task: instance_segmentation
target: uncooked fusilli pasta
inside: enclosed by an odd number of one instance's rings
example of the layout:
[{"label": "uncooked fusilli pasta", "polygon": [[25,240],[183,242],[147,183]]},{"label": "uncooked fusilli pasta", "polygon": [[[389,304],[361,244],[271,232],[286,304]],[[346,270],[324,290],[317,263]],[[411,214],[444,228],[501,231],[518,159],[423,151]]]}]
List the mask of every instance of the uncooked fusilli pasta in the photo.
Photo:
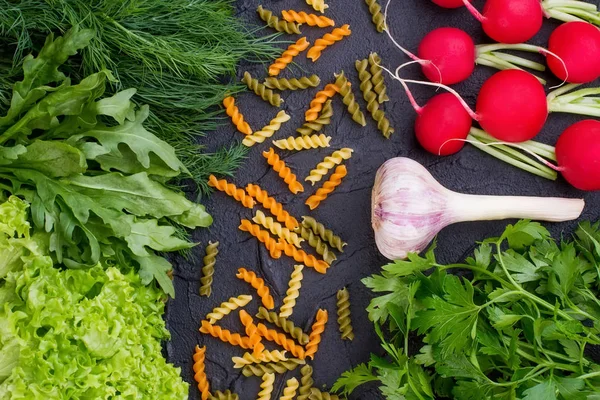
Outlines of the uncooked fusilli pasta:
[{"label": "uncooked fusilli pasta", "polygon": [[346,24],[339,28],[336,28],[330,33],[325,34],[322,38],[317,39],[312,47],[308,50],[307,57],[315,62],[319,59],[323,50],[336,42],[341,41],[345,37],[350,35],[351,31],[348,24]]},{"label": "uncooked fusilli pasta", "polygon": [[296,358],[305,359],[305,353],[304,348],[296,344],[294,340],[288,338],[285,334],[272,329],[267,328],[263,323],[257,323],[258,331],[262,337],[269,341],[273,342],[281,346],[286,350],[293,354]]},{"label": "uncooked fusilli pasta", "polygon": [[315,249],[318,254],[322,256],[325,262],[331,265],[337,258],[329,248],[329,246],[317,235],[309,228],[302,226],[300,228],[300,235],[307,241],[309,245]]},{"label": "uncooked fusilli pasta", "polygon": [[306,121],[308,122],[316,120],[319,116],[319,114],[323,108],[323,105],[332,97],[339,92],[338,86],[334,84],[327,84],[324,89],[318,92],[310,103],[310,108],[306,111],[305,116]]},{"label": "uncooked fusilli pasta", "polygon": [[286,166],[285,162],[281,160],[279,156],[275,153],[273,148],[270,148],[268,152],[263,152],[263,155],[266,159],[268,164],[272,166],[273,170],[279,174],[279,175],[284,181],[288,186],[289,190],[294,194],[297,194],[304,191],[302,184],[298,181],[296,175],[291,172],[290,168]]},{"label": "uncooked fusilli pasta", "polygon": [[365,0],[365,2],[368,6],[370,12],[372,16],[372,21],[375,25],[377,31],[381,33],[386,29],[385,17],[381,10],[381,6],[377,0]]},{"label": "uncooked fusilli pasta", "polygon": [[209,382],[206,375],[205,370],[205,361],[206,345],[200,348],[197,344],[195,347],[195,352],[193,356],[193,362],[194,379],[197,383],[198,389],[200,391],[202,400],[207,400],[210,396]]},{"label": "uncooked fusilli pasta", "polygon": [[251,196],[265,208],[269,210],[273,216],[275,216],[278,221],[285,224],[286,228],[291,230],[296,229],[299,225],[297,220],[284,210],[282,205],[275,200],[274,198],[269,196],[267,192],[259,187],[258,185],[248,184],[246,188],[247,193]]},{"label": "uncooked fusilli pasta", "polygon": [[326,9],[330,7],[326,4],[325,5],[325,0],[306,0],[307,4],[312,6],[314,10],[324,13]]},{"label": "uncooked fusilli pasta", "polygon": [[235,393],[234,393],[229,390],[227,390],[223,392],[217,390],[212,393],[211,400],[239,400],[239,396]]},{"label": "uncooked fusilli pasta", "polygon": [[309,136],[293,137],[289,137],[284,139],[273,141],[273,145],[281,149],[288,150],[294,150],[298,151],[303,150],[320,148],[329,147],[330,145],[331,137],[323,134],[318,135],[316,134]]},{"label": "uncooked fusilli pasta", "polygon": [[299,386],[299,381],[294,377],[286,381],[286,386],[284,389],[283,394],[280,398],[279,400],[294,400],[297,390]]},{"label": "uncooked fusilli pasta", "polygon": [[199,291],[199,295],[210,297],[212,291],[212,287],[213,277],[215,269],[214,268],[216,261],[216,257],[219,252],[218,249],[219,241],[213,243],[209,241],[209,243],[205,250],[206,254],[203,259],[202,276],[200,279],[201,285]]},{"label": "uncooked fusilli pasta", "polygon": [[263,8],[260,4],[257,9],[257,12],[262,20],[268,24],[266,25],[280,32],[285,32],[289,34],[295,33],[296,34],[300,34],[299,25],[295,23],[291,23],[284,20],[280,20],[277,16],[273,15],[272,11]]},{"label": "uncooked fusilli pasta", "polygon": [[331,118],[333,114],[332,100],[327,100],[324,105],[321,112],[318,116],[314,121],[307,122],[301,127],[295,130],[303,136],[310,135],[321,130],[325,125],[329,125],[331,122]]},{"label": "uncooked fusilli pasta", "polygon": [[369,71],[367,70],[368,66],[368,61],[366,60],[357,60],[355,64],[357,70],[359,74],[359,78],[361,82],[360,86],[364,99],[367,103],[367,108],[373,118],[377,123],[378,128],[386,138],[389,138],[394,131],[390,124],[389,120],[386,118],[383,110],[379,109],[379,104],[377,100],[377,95],[373,89],[372,77]]},{"label": "uncooked fusilli pasta", "polygon": [[264,84],[260,83],[258,79],[252,77],[249,72],[245,72],[243,77],[242,82],[246,84],[249,89],[253,91],[256,95],[260,97],[265,101],[269,102],[273,106],[279,107],[283,101],[278,93],[273,92],[273,90],[267,88]]},{"label": "uncooked fusilli pasta", "polygon": [[287,228],[283,227],[280,223],[276,222],[272,217],[268,217],[261,211],[257,209],[256,214],[253,218],[254,222],[261,225],[266,229],[267,229],[273,234],[285,239],[285,240],[299,248],[301,247],[301,243],[304,239],[300,238],[297,233],[291,231]]},{"label": "uncooked fusilli pasta", "polygon": [[314,381],[312,378],[313,370],[311,366],[307,364],[301,368],[301,384],[299,388],[299,394],[297,400],[307,400],[310,395],[311,388],[313,387]]},{"label": "uncooked fusilli pasta", "polygon": [[319,344],[321,341],[321,336],[324,331],[328,319],[328,315],[327,310],[319,309],[316,315],[315,321],[312,326],[310,335],[309,336],[309,342],[304,349],[306,349],[305,356],[313,359],[318,349]]},{"label": "uncooked fusilli pasta", "polygon": [[231,297],[228,301],[220,303],[220,306],[214,308],[206,317],[210,324],[214,324],[225,316],[229,314],[233,311],[248,304],[252,300],[252,296],[248,295],[241,295],[237,297]]},{"label": "uncooked fusilli pasta", "polygon": [[282,124],[290,120],[290,116],[284,111],[282,110],[278,112],[275,118],[272,119],[269,124],[264,127],[260,130],[248,135],[244,138],[242,142],[245,146],[250,147],[258,143],[263,143],[266,139],[271,137],[274,133],[280,129]]},{"label": "uncooked fusilli pasta", "polygon": [[324,225],[318,222],[312,217],[307,216],[303,216],[302,225],[306,227],[311,229],[314,233],[318,235],[324,240],[329,243],[332,247],[337,249],[338,251],[343,252],[343,247],[347,245],[341,238],[333,233],[330,229],[326,229]]},{"label": "uncooked fusilli pasta", "polygon": [[381,66],[381,60],[380,56],[376,53],[370,53],[368,60],[370,66],[371,80],[374,90],[377,94],[378,98],[378,102],[381,104],[384,102],[389,101],[389,97],[387,95],[387,90],[384,79],[383,74],[383,70]]},{"label": "uncooked fusilli pasta", "polygon": [[330,176],[329,180],[324,183],[322,187],[318,189],[316,193],[308,198],[305,204],[308,205],[311,210],[313,210],[319,206],[321,202],[325,200],[331,192],[332,193],[335,189],[335,188],[341,184],[343,178],[347,175],[347,171],[345,165],[341,165],[336,168],[334,173]]},{"label": "uncooked fusilli pasta", "polygon": [[292,321],[280,316],[273,311],[269,311],[263,307],[259,307],[258,312],[256,315],[257,318],[265,320],[275,325],[287,333],[293,338],[297,340],[300,344],[304,345],[308,343],[309,339],[308,335],[300,328],[295,326]]},{"label": "uncooked fusilli pasta", "polygon": [[268,309],[274,309],[274,300],[270,293],[269,289],[262,278],[257,277],[255,273],[244,268],[239,268],[236,277],[243,280],[248,283],[254,288],[261,299],[264,306]]},{"label": "uncooked fusilli pasta", "polygon": [[234,184],[228,182],[224,179],[218,180],[214,175],[210,175],[209,178],[208,185],[220,191],[224,192],[231,197],[240,202],[246,207],[251,209],[254,207],[255,203],[254,199],[250,196],[242,189],[237,188]]},{"label": "uncooked fusilli pasta", "polygon": [[262,378],[262,382],[260,386],[261,390],[258,394],[257,400],[271,400],[271,395],[274,389],[275,374],[271,373],[266,373],[268,374],[263,374]]},{"label": "uncooked fusilli pasta", "polygon": [[278,244],[279,248],[288,256],[293,258],[297,262],[304,264],[305,266],[314,268],[318,273],[325,274],[328,268],[329,268],[329,264],[322,260],[318,260],[311,254],[306,254],[303,249],[298,249],[294,246],[286,242],[285,239],[280,238]]},{"label": "uncooked fusilli pasta", "polygon": [[243,309],[239,311],[239,315],[240,321],[244,327],[246,335],[249,337],[249,341],[253,348],[253,354],[259,355],[265,350],[265,346],[262,343],[262,338],[259,334],[256,326],[253,321],[253,318]]},{"label": "uncooked fusilli pasta", "polygon": [[238,130],[242,133],[248,135],[252,133],[252,130],[249,125],[244,119],[243,115],[240,112],[237,106],[235,106],[235,100],[231,95],[223,100],[223,104],[226,108],[226,112],[228,116],[232,119],[232,121]]},{"label": "uncooked fusilli pasta", "polygon": [[337,395],[328,393],[329,392],[323,392],[318,389],[313,387],[309,396],[309,400],[339,400],[339,398]]},{"label": "uncooked fusilli pasta", "polygon": [[232,361],[234,362],[234,368],[242,368],[246,365],[252,364],[256,364],[270,362],[276,362],[289,360],[287,359],[285,351],[274,350],[270,351],[265,350],[257,356],[251,353],[247,352],[241,357],[232,357]]},{"label": "uncooked fusilli pasta", "polygon": [[301,78],[281,78],[269,77],[265,79],[265,86],[272,89],[285,90],[302,90],[307,89],[312,87],[316,87],[320,84],[321,80],[318,76],[313,74],[314,75],[299,77]]},{"label": "uncooked fusilli pasta", "polygon": [[205,320],[201,320],[201,328],[198,330],[202,333],[207,334],[219,339],[224,342],[246,349],[251,349],[252,347],[248,336],[243,337],[237,333],[233,333],[226,329],[224,329],[217,325],[213,325]]},{"label": "uncooked fusilli pasta", "polygon": [[340,93],[342,97],[343,101],[352,117],[353,121],[364,127],[366,125],[366,121],[365,117],[356,101],[354,94],[350,85],[343,71],[336,77],[336,84],[340,89]]},{"label": "uncooked fusilli pasta", "polygon": [[354,338],[354,334],[351,322],[350,305],[350,297],[347,288],[343,288],[338,291],[336,296],[337,302],[336,301],[337,309],[337,319],[342,339],[353,340]]},{"label": "uncooked fusilli pasta", "polygon": [[304,365],[306,361],[295,358],[291,358],[284,361],[256,364],[248,364],[242,368],[242,374],[247,377],[252,376],[262,376],[265,374],[273,373],[282,374],[295,369],[300,365]]},{"label": "uncooked fusilli pasta", "polygon": [[317,165],[315,169],[311,170],[305,181],[310,181],[313,187],[315,183],[320,181],[324,176],[328,174],[331,169],[337,165],[340,165],[343,161],[351,158],[354,149],[347,148],[343,148],[334,152],[329,156],[325,157],[325,159]]},{"label": "uncooked fusilli pasta", "polygon": [[262,243],[263,243],[269,252],[270,256],[274,259],[279,259],[281,256],[281,251],[276,240],[270,236],[268,232],[261,229],[259,225],[253,224],[248,220],[241,220],[239,228],[242,231],[247,232],[258,239]]},{"label": "uncooked fusilli pasta", "polygon": [[326,17],[313,14],[309,14],[305,12],[297,12],[293,10],[282,10],[282,16],[285,21],[294,23],[305,24],[309,26],[317,26],[323,28],[323,27],[334,26],[335,22],[331,19]]},{"label": "uncooked fusilli pasta", "polygon": [[297,42],[292,44],[282,53],[281,57],[277,58],[273,64],[269,67],[268,71],[270,76],[276,76],[292,62],[293,58],[303,51],[307,49],[310,44],[305,37],[301,37]]},{"label": "uncooked fusilli pasta", "polygon": [[294,307],[296,303],[296,300],[299,296],[302,283],[303,275],[302,273],[303,265],[295,265],[294,270],[289,281],[288,286],[285,297],[283,300],[279,315],[282,317],[287,317],[291,316]]}]

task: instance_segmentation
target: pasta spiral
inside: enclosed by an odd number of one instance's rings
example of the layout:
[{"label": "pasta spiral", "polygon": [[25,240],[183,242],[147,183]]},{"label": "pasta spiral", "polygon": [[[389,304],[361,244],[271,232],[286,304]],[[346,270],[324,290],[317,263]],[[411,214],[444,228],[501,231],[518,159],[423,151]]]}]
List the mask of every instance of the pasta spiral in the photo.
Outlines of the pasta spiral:
[{"label": "pasta spiral", "polygon": [[314,10],[324,13],[326,9],[330,7],[326,4],[325,5],[325,0],[306,0],[307,4],[312,6]]},{"label": "pasta spiral", "polygon": [[298,221],[282,208],[284,207],[273,198],[269,196],[267,192],[259,187],[258,185],[248,184],[246,188],[247,193],[259,202],[262,206],[270,211],[272,215],[276,217],[277,221],[285,224],[286,228],[293,230],[299,226]]},{"label": "pasta spiral", "polygon": [[277,131],[281,128],[282,124],[290,120],[290,116],[284,111],[282,110],[278,112],[275,118],[272,119],[269,124],[264,127],[260,130],[248,135],[244,138],[242,142],[245,146],[250,147],[258,143],[263,143],[266,139],[271,137]]},{"label": "pasta spiral", "polygon": [[318,164],[315,169],[311,170],[305,181],[310,181],[313,187],[315,183],[320,181],[324,176],[328,174],[331,169],[337,165],[340,165],[343,161],[351,158],[354,149],[347,148],[343,148],[334,152],[329,156],[325,157],[323,161]]},{"label": "pasta spiral", "polygon": [[366,120],[364,115],[356,101],[354,94],[343,71],[336,77],[336,84],[340,89],[340,93],[342,96],[343,101],[352,117],[353,121],[364,127],[366,124]]},{"label": "pasta spiral", "polygon": [[328,393],[329,392],[323,392],[318,389],[313,387],[311,390],[309,397],[309,400],[339,400],[339,398],[337,395]]},{"label": "pasta spiral", "polygon": [[282,374],[295,369],[300,365],[304,365],[306,361],[295,358],[292,358],[284,361],[256,364],[249,364],[243,367],[242,374],[247,377],[254,376],[261,376],[272,373]]},{"label": "pasta spiral", "polygon": [[210,324],[214,324],[225,316],[229,314],[233,311],[239,308],[246,306],[252,299],[252,295],[240,295],[237,297],[231,297],[228,301],[220,303],[220,306],[214,308],[206,317]]},{"label": "pasta spiral", "polygon": [[239,396],[229,390],[227,390],[224,392],[218,391],[214,391],[210,399],[213,400],[239,400]]},{"label": "pasta spiral", "polygon": [[296,175],[291,172],[290,168],[286,166],[285,162],[275,153],[273,148],[270,148],[268,152],[263,152],[263,156],[267,159],[267,163],[272,166],[273,170],[279,174],[279,175],[284,181],[288,186],[289,190],[294,194],[297,194],[304,191],[302,184],[298,181]]},{"label": "pasta spiral", "polygon": [[370,53],[368,60],[370,66],[371,80],[374,90],[378,96],[378,101],[381,105],[384,102],[389,101],[389,97],[387,95],[387,90],[384,79],[383,74],[383,70],[381,66],[381,60],[380,56],[376,53]]},{"label": "pasta spiral", "polygon": [[206,254],[203,259],[202,276],[200,279],[201,285],[199,291],[199,295],[210,297],[212,290],[213,277],[214,273],[214,268],[216,261],[216,257],[219,252],[218,249],[219,241],[213,243],[209,241],[209,243],[205,250]]},{"label": "pasta spiral", "polygon": [[233,333],[226,329],[224,329],[217,325],[213,325],[204,319],[201,323],[201,328],[198,330],[202,333],[207,334],[219,339],[224,342],[246,349],[251,349],[252,347],[249,340],[247,336],[242,337],[239,333]]},{"label": "pasta spiral", "polygon": [[301,127],[295,130],[303,136],[311,135],[315,132],[320,131],[325,125],[329,125],[331,122],[331,118],[333,114],[332,100],[327,100],[324,105],[321,112],[318,116],[314,121],[307,122]]},{"label": "pasta spiral", "polygon": [[281,149],[288,150],[296,150],[298,151],[306,149],[315,149],[321,147],[329,147],[330,145],[331,137],[323,134],[317,135],[316,134],[311,136],[293,137],[287,137],[289,138],[273,141],[273,145]]},{"label": "pasta spiral", "polygon": [[303,249],[298,249],[284,240],[280,238],[278,244],[280,249],[288,256],[293,258],[296,262],[303,263],[305,266],[314,268],[318,273],[325,274],[329,266],[325,261],[321,260],[317,260],[314,256],[310,254],[306,254]]},{"label": "pasta spiral", "polygon": [[259,307],[258,312],[256,315],[257,318],[265,320],[275,325],[281,329],[295,339],[301,344],[304,345],[308,343],[309,339],[308,335],[300,328],[295,326],[292,321],[280,316],[273,311],[269,311],[263,307]]},{"label": "pasta spiral", "polygon": [[274,389],[274,385],[275,377],[273,373],[262,374],[262,381],[260,386],[261,390],[258,394],[257,400],[271,400],[271,395]]},{"label": "pasta spiral", "polygon": [[288,46],[288,48],[282,53],[281,57],[277,58],[273,64],[269,67],[268,72],[270,76],[277,76],[284,69],[290,64],[295,56],[307,49],[310,44],[306,38],[307,37],[302,37],[296,42]]},{"label": "pasta spiral", "polygon": [[318,235],[324,240],[339,251],[343,253],[343,247],[347,245],[347,243],[343,242],[341,238],[333,233],[330,229],[326,229],[324,225],[318,222],[312,217],[304,216],[302,223],[303,226],[311,229],[314,233]]},{"label": "pasta spiral", "polygon": [[336,296],[337,300],[337,319],[342,339],[353,340],[354,336],[353,329],[351,324],[350,303],[350,297],[347,288],[343,288],[338,291]]},{"label": "pasta spiral", "polygon": [[355,64],[357,70],[359,74],[359,78],[361,82],[360,87],[364,98],[367,103],[367,108],[373,118],[377,123],[378,128],[386,138],[389,138],[394,131],[390,124],[389,120],[385,117],[385,113],[380,109],[377,100],[377,95],[373,89],[373,85],[371,80],[372,76],[367,69],[368,65],[368,60],[357,60]]},{"label": "pasta spiral", "polygon": [[253,91],[256,95],[260,97],[265,101],[269,102],[272,106],[280,107],[283,101],[278,93],[273,92],[273,90],[267,88],[264,84],[260,83],[258,79],[252,77],[249,72],[244,72],[244,75],[241,81],[246,84],[249,89]]},{"label": "pasta spiral", "polygon": [[272,362],[287,361],[286,352],[277,350],[267,351],[265,350],[257,356],[251,353],[247,352],[241,357],[232,357],[232,361],[234,362],[234,368],[241,368],[245,366],[245,365],[262,363],[267,362]]},{"label": "pasta spiral", "polygon": [[264,306],[268,309],[274,309],[274,299],[270,294],[270,290],[265,284],[263,279],[257,277],[253,271],[249,271],[244,268],[239,268],[236,277],[243,280],[248,283],[254,288],[261,299]]},{"label": "pasta spiral", "polygon": [[329,247],[319,236],[315,235],[311,229],[301,225],[300,229],[300,233],[303,238],[308,241],[308,244],[315,249],[318,254],[322,256],[325,262],[331,265],[337,258],[329,248]]},{"label": "pasta spiral", "polygon": [[247,232],[258,239],[262,243],[263,243],[269,252],[270,256],[274,259],[279,259],[281,256],[281,250],[280,250],[276,240],[270,236],[268,232],[263,230],[257,225],[252,223],[248,220],[242,219],[239,228],[242,231]]},{"label": "pasta spiral", "polygon": [[244,119],[237,106],[235,106],[235,100],[231,95],[223,100],[223,104],[226,108],[226,113],[232,120],[237,129],[242,133],[248,135],[252,133],[252,130],[249,125]]},{"label": "pasta spiral", "polygon": [[242,189],[237,188],[234,184],[228,182],[224,179],[218,180],[214,175],[210,175],[209,178],[208,185],[220,191],[224,192],[231,197],[240,202],[246,207],[251,209],[254,207],[255,203],[254,199],[250,196]]},{"label": "pasta spiral", "polygon": [[290,339],[283,333],[277,332],[276,330],[267,328],[264,324],[258,323],[257,325],[259,334],[267,340],[275,343],[281,346],[286,350],[292,353],[296,357],[301,359],[305,359],[305,352],[303,348],[295,343],[292,339]]},{"label": "pasta spiral", "polygon": [[294,377],[286,381],[286,387],[285,387],[283,392],[283,396],[281,396],[279,400],[294,400],[299,384],[298,380]]},{"label": "pasta spiral", "polygon": [[197,344],[195,347],[195,352],[193,356],[193,362],[194,379],[197,383],[198,389],[200,391],[202,400],[207,400],[210,396],[209,382],[206,375],[205,370],[205,361],[206,345],[200,348]]},{"label": "pasta spiral", "polygon": [[309,26],[317,26],[321,28],[325,27],[334,26],[335,22],[331,19],[326,17],[313,14],[309,14],[305,12],[297,12],[293,10],[282,10],[282,16],[285,21],[294,23],[305,24]]},{"label": "pasta spiral", "polygon": [[265,350],[265,346],[262,343],[262,337],[258,334],[258,330],[256,326],[253,321],[253,319],[246,311],[242,309],[239,312],[240,323],[241,322],[245,329],[246,334],[249,338],[250,343],[253,347],[253,354],[259,355]]},{"label": "pasta spiral", "polygon": [[365,0],[365,2],[368,6],[370,12],[372,16],[372,20],[375,25],[377,31],[381,33],[386,29],[385,17],[381,10],[381,6],[377,0]]},{"label": "pasta spiral", "polygon": [[294,307],[296,303],[296,300],[299,296],[302,283],[303,276],[302,272],[303,268],[303,265],[295,265],[288,284],[288,289],[287,289],[285,298],[283,300],[279,315],[282,317],[287,317],[291,316]]},{"label": "pasta spiral", "polygon": [[315,62],[319,59],[323,50],[336,42],[341,41],[345,37],[351,35],[350,25],[346,24],[339,28],[335,28],[331,33],[327,33],[321,38],[317,39],[312,47],[308,50],[307,57]]},{"label": "pasta spiral", "polygon": [[329,194],[333,192],[337,186],[341,184],[343,178],[347,175],[347,171],[345,165],[341,165],[336,168],[334,173],[330,176],[329,180],[325,182],[321,188],[319,188],[315,194],[309,197],[305,203],[312,210],[318,207],[321,202],[327,198]]},{"label": "pasta spiral", "polygon": [[262,20],[268,24],[266,25],[280,32],[285,32],[289,34],[301,34],[298,24],[288,22],[284,20],[280,20],[277,16],[273,15],[273,12],[269,10],[263,8],[260,4],[257,9],[257,12]]},{"label": "pasta spiral", "polygon": [[262,211],[258,210],[253,218],[254,222],[261,225],[266,229],[267,229],[273,234],[285,239],[285,240],[299,248],[301,247],[301,243],[304,239],[300,238],[297,233],[291,231],[287,228],[283,227],[280,223],[276,222],[272,217],[267,217]]},{"label": "pasta spiral", "polygon": [[310,103],[310,108],[306,111],[305,116],[306,121],[308,122],[316,120],[319,116],[319,114],[323,108],[323,105],[332,97],[339,92],[339,88],[334,84],[327,84],[323,90],[318,92]]},{"label": "pasta spiral", "polygon": [[312,386],[313,386],[314,382],[312,378],[313,370],[312,366],[308,365],[303,366],[301,370],[301,384],[299,388],[299,394],[297,400],[307,400],[310,394]]},{"label": "pasta spiral", "polygon": [[316,319],[312,326],[310,335],[309,336],[309,343],[305,346],[306,351],[305,356],[314,359],[314,356],[318,350],[318,346],[321,341],[321,336],[324,331],[326,324],[328,320],[328,315],[327,310],[319,309],[316,315]]},{"label": "pasta spiral", "polygon": [[314,75],[299,77],[301,78],[281,78],[269,77],[265,79],[265,86],[272,89],[285,90],[300,90],[307,89],[311,87],[316,87],[320,84],[321,80],[318,76],[313,74]]}]

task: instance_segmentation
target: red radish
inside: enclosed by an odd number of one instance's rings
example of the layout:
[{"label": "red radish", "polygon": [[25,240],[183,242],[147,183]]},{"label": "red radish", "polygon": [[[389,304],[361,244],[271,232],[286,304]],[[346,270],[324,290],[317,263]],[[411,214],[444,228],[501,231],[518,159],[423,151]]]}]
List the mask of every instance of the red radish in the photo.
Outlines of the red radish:
[{"label": "red radish", "polygon": [[596,120],[584,120],[573,125],[565,130],[559,138],[555,147],[557,161],[559,165],[558,169],[569,183],[573,186],[579,189],[589,191],[600,190],[600,122]]},{"label": "red radish", "polygon": [[462,7],[464,5],[463,0],[432,0],[433,3],[441,7],[450,9]]},{"label": "red radish", "polygon": [[423,72],[428,79],[433,82],[439,82],[442,76],[441,83],[449,85],[460,82],[468,78],[472,73],[474,69],[476,56],[475,45],[471,37],[465,32],[456,28],[440,28],[432,31],[423,38],[418,49],[418,58],[425,60],[430,60],[434,65],[430,63],[421,65]]},{"label": "red radish", "polygon": [[[548,65],[551,70],[559,79],[573,83],[588,83],[593,81],[600,76],[600,29],[590,23],[575,21],[566,23],[555,29],[549,39],[548,50],[555,54],[564,61],[564,65],[557,59],[553,57],[548,57]],[[566,73],[568,70],[568,77]]]},{"label": "red radish", "polygon": [[487,80],[481,88],[478,97],[476,107],[479,122],[482,128],[495,138],[508,142],[521,142],[529,140],[536,136],[542,128],[548,116],[548,107],[544,88],[532,74],[519,70],[505,70],[497,73]]}]

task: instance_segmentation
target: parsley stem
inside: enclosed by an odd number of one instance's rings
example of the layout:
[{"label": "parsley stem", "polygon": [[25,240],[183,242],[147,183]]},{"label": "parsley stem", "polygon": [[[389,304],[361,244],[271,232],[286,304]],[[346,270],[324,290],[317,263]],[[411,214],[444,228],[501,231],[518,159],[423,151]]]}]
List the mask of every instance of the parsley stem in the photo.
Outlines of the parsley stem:
[{"label": "parsley stem", "polygon": [[576,377],[576,379],[587,379],[600,376],[600,371],[596,371],[587,374],[581,375]]}]

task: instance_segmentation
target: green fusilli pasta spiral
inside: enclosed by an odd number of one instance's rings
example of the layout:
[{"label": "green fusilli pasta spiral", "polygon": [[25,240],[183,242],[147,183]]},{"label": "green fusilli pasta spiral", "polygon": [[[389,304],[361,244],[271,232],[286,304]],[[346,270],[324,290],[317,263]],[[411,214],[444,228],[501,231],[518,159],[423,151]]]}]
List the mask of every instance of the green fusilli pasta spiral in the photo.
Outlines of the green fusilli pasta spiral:
[{"label": "green fusilli pasta spiral", "polygon": [[368,6],[370,12],[372,16],[372,20],[375,25],[377,31],[381,33],[386,29],[385,22],[385,17],[381,10],[381,6],[377,0],[365,0],[365,2]]},{"label": "green fusilli pasta spiral", "polygon": [[254,376],[262,376],[271,373],[282,374],[295,369],[300,365],[305,365],[305,360],[294,358],[287,359],[289,360],[268,363],[254,364],[248,364],[242,368],[242,374],[247,377]]},{"label": "green fusilli pasta spiral", "polygon": [[374,90],[378,95],[377,101],[381,104],[384,102],[389,101],[389,97],[387,95],[387,89],[383,75],[383,70],[381,66],[381,57],[376,53],[370,53],[368,60],[370,66],[371,80]]},{"label": "green fusilli pasta spiral", "polygon": [[258,79],[252,77],[249,72],[245,72],[243,77],[242,82],[246,84],[248,88],[265,101],[269,102],[273,106],[279,107],[283,101],[278,93],[273,92],[273,90],[269,89],[264,84],[260,83]]},{"label": "green fusilli pasta spiral", "polygon": [[300,34],[299,24],[288,22],[284,20],[280,20],[277,16],[273,15],[272,11],[265,9],[261,5],[256,9],[259,16],[268,26],[280,32],[285,32],[289,34],[295,33],[296,34]]},{"label": "green fusilli pasta spiral", "polygon": [[306,400],[309,398],[313,384],[314,384],[314,380],[312,379],[313,369],[310,365],[304,365],[301,370],[301,383],[299,388],[297,400]]},{"label": "green fusilli pasta spiral", "polygon": [[216,257],[218,253],[218,248],[219,242],[210,242],[206,248],[206,254],[203,260],[202,276],[200,280],[201,284],[199,291],[199,295],[209,297],[212,292],[212,287],[214,271],[214,267],[216,262]]},{"label": "green fusilli pasta spiral", "polygon": [[313,217],[307,216],[303,216],[302,226],[309,228],[316,234],[320,236],[321,238],[339,251],[343,253],[343,247],[347,245],[340,237],[334,234],[332,230],[326,228],[323,224],[316,221]]},{"label": "green fusilli pasta spiral", "polygon": [[233,393],[229,390],[227,390],[223,392],[217,390],[213,392],[211,397],[209,398],[212,400],[239,400],[239,396],[237,394]]},{"label": "green fusilli pasta spiral", "polygon": [[317,235],[309,228],[302,226],[299,229],[300,236],[306,240],[310,246],[314,248],[318,254],[322,256],[325,262],[331,265],[337,258],[331,251],[326,243]]},{"label": "green fusilli pasta spiral", "polygon": [[386,138],[389,138],[394,131],[390,124],[389,120],[385,117],[385,113],[380,109],[377,100],[377,95],[374,91],[370,72],[367,70],[368,66],[368,61],[366,60],[357,60],[355,64],[357,70],[359,74],[359,78],[361,82],[360,87],[364,98],[367,103],[367,108],[376,122],[377,122],[378,128]]},{"label": "green fusilli pasta spiral", "polygon": [[256,315],[257,318],[268,321],[281,329],[295,339],[302,345],[308,344],[309,340],[309,336],[300,328],[295,326],[293,322],[283,317],[280,317],[276,312],[270,311],[263,307],[259,307],[258,312]]},{"label": "green fusilli pasta spiral", "polygon": [[313,387],[309,396],[309,400],[339,400],[339,396],[327,392],[323,392],[318,389]]},{"label": "green fusilli pasta spiral", "polygon": [[354,93],[352,91],[351,85],[349,85],[347,79],[342,71],[337,77],[335,84],[339,89],[342,96],[343,102],[346,106],[354,121],[362,126],[366,125],[365,117],[355,99]]},{"label": "green fusilli pasta spiral", "polygon": [[353,329],[351,324],[350,303],[350,297],[347,288],[343,288],[338,291],[336,296],[337,300],[337,319],[342,339],[353,340],[354,338],[354,334]]},{"label": "green fusilli pasta spiral", "polygon": [[312,134],[321,130],[325,125],[329,125],[331,122],[331,118],[333,114],[332,100],[327,100],[324,105],[322,110],[317,119],[313,121],[307,122],[301,127],[296,130],[303,136],[313,135]]},{"label": "green fusilli pasta spiral", "polygon": [[265,86],[272,89],[285,90],[301,90],[306,89],[312,87],[317,87],[320,83],[320,78],[316,75],[309,76],[305,76],[298,78],[283,78],[269,77],[265,79]]}]

